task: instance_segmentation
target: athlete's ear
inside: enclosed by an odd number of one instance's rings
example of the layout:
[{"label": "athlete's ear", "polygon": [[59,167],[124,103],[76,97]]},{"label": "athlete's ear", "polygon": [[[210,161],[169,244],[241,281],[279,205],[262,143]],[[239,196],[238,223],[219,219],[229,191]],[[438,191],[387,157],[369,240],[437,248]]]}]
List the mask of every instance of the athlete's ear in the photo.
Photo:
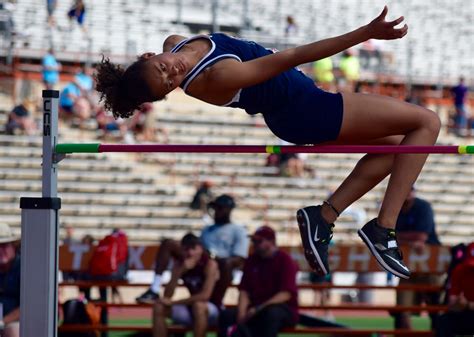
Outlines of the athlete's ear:
[{"label": "athlete's ear", "polygon": [[143,60],[147,60],[152,57],[156,55],[157,54],[152,52],[149,52],[145,53],[139,56],[139,59]]}]

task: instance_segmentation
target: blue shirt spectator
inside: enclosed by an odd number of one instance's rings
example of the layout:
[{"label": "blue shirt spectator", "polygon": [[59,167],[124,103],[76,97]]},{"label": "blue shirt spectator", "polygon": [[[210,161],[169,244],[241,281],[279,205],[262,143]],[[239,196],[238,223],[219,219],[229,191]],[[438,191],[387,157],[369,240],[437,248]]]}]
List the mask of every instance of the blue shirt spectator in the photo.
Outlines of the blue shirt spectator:
[{"label": "blue shirt spectator", "polygon": [[82,90],[87,91],[91,91],[93,88],[93,81],[92,77],[88,75],[85,71],[81,71],[81,72],[75,75],[75,82],[79,85]]},{"label": "blue shirt spectator", "polygon": [[210,253],[220,258],[227,258],[233,256],[237,256],[245,258],[248,256],[249,240],[247,237],[246,231],[244,227],[240,225],[232,223],[229,223],[224,225],[216,224],[204,227],[201,234],[201,239],[205,248],[210,251]]},{"label": "blue shirt spectator", "polygon": [[74,106],[75,100],[76,98],[81,96],[81,91],[79,87],[75,83],[71,82],[64,87],[64,88],[61,92],[59,103],[62,108],[70,109]]},{"label": "blue shirt spectator", "polygon": [[42,74],[44,83],[47,89],[53,89],[55,85],[59,82],[59,73],[60,65],[57,61],[51,49],[43,58],[42,63],[43,69]]},{"label": "blue shirt spectator", "polygon": [[463,107],[467,93],[468,89],[464,84],[464,78],[460,78],[460,81],[458,85],[452,88],[452,93],[454,98],[454,102],[456,107]]}]

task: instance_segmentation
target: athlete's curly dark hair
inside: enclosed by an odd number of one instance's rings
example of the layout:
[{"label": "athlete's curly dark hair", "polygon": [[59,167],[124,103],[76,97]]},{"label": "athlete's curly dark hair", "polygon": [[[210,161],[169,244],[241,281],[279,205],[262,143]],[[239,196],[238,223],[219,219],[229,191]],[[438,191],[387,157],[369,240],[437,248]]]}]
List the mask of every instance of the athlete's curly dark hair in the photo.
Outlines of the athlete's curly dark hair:
[{"label": "athlete's curly dark hair", "polygon": [[106,110],[112,111],[115,118],[121,117],[126,118],[130,117],[134,112],[143,103],[162,99],[154,97],[144,79],[145,69],[145,64],[146,60],[140,58],[126,69],[121,66],[111,63],[109,59],[103,56],[101,63],[97,67],[94,76],[96,83],[96,90],[101,94],[100,98],[104,103]]}]

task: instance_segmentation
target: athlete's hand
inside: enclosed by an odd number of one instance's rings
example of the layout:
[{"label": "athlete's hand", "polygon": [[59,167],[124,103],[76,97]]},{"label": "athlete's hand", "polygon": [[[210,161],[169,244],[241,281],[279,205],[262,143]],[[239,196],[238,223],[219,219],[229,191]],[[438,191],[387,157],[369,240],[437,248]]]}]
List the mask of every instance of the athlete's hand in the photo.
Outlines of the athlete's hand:
[{"label": "athlete's hand", "polygon": [[396,28],[394,27],[403,22],[404,18],[403,15],[397,19],[393,21],[387,21],[385,20],[388,9],[386,5],[383,10],[379,16],[369,23],[367,27],[370,38],[376,39],[387,40],[398,39],[403,37],[407,34],[408,30],[408,26],[406,24],[400,28]]}]

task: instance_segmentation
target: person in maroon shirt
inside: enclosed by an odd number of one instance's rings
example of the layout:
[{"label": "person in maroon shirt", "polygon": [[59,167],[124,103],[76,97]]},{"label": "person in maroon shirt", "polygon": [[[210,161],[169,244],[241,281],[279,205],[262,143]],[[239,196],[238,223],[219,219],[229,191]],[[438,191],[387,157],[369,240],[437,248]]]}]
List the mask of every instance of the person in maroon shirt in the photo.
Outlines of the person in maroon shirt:
[{"label": "person in maroon shirt", "polygon": [[452,272],[451,279],[451,286],[448,292],[449,295],[448,312],[440,316],[436,331],[436,337],[451,337],[459,334],[466,335],[474,334],[474,257],[474,241],[468,245],[465,260],[455,267]]},{"label": "person in maroon shirt", "polygon": [[[217,325],[220,303],[214,303],[212,294],[215,288],[216,283],[219,278],[219,272],[217,262],[211,258],[204,248],[199,238],[190,232],[184,236],[181,241],[181,247],[183,251],[184,259],[182,262],[177,261],[173,267],[171,275],[171,279],[165,288],[163,298],[157,300],[154,305],[153,320],[153,337],[167,337],[166,317],[171,317],[174,323],[181,324],[187,326],[193,326],[194,337],[205,337],[208,326]],[[175,289],[180,279],[183,281],[183,285],[187,288],[190,294],[188,298],[177,300],[172,300]]]},{"label": "person in maroon shirt", "polygon": [[247,260],[244,267],[241,283],[239,287],[240,293],[237,308],[224,311],[221,315],[219,333],[219,337],[228,335],[234,337],[277,337],[278,331],[285,327],[294,326],[298,321],[298,310],[296,276],[298,269],[297,265],[289,255],[276,246],[276,238],[274,230],[266,225],[257,229],[255,233],[251,236],[254,252]]}]

